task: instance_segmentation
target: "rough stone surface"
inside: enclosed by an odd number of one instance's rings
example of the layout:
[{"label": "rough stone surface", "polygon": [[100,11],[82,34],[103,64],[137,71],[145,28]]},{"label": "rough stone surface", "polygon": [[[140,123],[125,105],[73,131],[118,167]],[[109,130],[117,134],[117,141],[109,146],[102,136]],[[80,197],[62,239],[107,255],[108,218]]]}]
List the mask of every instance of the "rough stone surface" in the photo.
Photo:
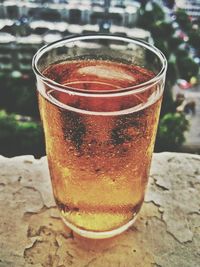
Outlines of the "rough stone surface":
[{"label": "rough stone surface", "polygon": [[154,154],[146,200],[135,224],[129,230],[117,237],[105,240],[93,240],[85,239],[73,234],[62,222],[56,209],[52,193],[46,158],[36,160],[31,156],[16,157],[11,159],[0,157],[0,267],[64,267],[68,266],[81,267],[116,267],[196,267],[200,266],[200,156],[189,154],[167,153]]}]

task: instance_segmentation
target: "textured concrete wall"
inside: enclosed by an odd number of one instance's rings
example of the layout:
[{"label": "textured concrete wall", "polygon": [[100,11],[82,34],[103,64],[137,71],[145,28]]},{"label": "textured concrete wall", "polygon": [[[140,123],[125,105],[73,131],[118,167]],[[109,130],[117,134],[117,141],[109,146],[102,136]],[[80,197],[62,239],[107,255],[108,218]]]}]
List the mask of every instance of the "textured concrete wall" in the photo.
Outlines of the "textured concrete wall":
[{"label": "textured concrete wall", "polygon": [[79,237],[66,228],[59,217],[52,194],[46,159],[36,160],[31,156],[25,156],[8,159],[0,156],[0,267],[42,267],[64,267],[68,266],[81,267],[113,267],[117,266],[124,267],[200,267],[200,156],[189,154],[167,153],[154,154],[146,201],[133,227],[119,236],[108,240],[90,240]]}]

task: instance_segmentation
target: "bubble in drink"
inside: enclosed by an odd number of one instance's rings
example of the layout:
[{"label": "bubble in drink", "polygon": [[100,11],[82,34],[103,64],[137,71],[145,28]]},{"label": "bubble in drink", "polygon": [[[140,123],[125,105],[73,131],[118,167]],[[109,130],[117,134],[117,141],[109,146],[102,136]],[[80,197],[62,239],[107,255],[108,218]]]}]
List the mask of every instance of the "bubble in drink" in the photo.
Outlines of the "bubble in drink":
[{"label": "bubble in drink", "polygon": [[[126,88],[149,81],[155,76],[150,70],[133,65],[103,60],[88,60],[79,59],[51,65],[43,71],[43,75],[64,86],[62,91],[55,90],[48,86],[39,89],[39,97],[40,111],[46,138],[46,148],[55,199],[65,221],[80,229],[96,232],[110,231],[118,228],[133,220],[140,209],[143,201],[148,178],[151,159],[156,134],[161,102],[161,92],[159,86],[152,85],[148,90],[139,91],[134,94],[125,94],[120,96],[94,97],[97,92],[101,91],[105,94],[111,91],[119,91],[121,87],[126,92]],[[80,94],[73,94],[74,87]],[[86,97],[87,91],[92,95]]]}]

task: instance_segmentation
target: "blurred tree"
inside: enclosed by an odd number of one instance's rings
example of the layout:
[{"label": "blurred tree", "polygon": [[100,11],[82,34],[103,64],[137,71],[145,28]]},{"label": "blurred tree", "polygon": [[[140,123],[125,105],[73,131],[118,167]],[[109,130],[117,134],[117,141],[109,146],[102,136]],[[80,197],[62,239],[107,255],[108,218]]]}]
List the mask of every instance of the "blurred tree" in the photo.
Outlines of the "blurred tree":
[{"label": "blurred tree", "polygon": [[18,147],[17,152],[18,150],[19,155],[24,154],[32,154],[36,157],[40,157],[44,155],[45,155],[44,140],[43,131],[42,127],[40,123],[32,122],[17,122],[17,129],[16,134],[18,141]]},{"label": "blurred tree", "polygon": [[25,75],[14,77],[9,74],[11,73],[4,73],[4,74],[0,76],[0,108],[4,108],[5,109],[9,112],[13,112],[34,117],[39,118],[37,99],[35,85],[35,81],[33,75],[34,74]]},{"label": "blurred tree", "polygon": [[181,146],[185,139],[184,135],[182,134],[187,130],[189,126],[188,122],[183,114],[177,113],[167,113],[162,117],[160,121],[158,135],[157,133],[156,147],[155,147],[158,152],[165,150],[170,151],[177,151]]},{"label": "blurred tree", "polygon": [[189,34],[189,43],[196,49],[198,57],[199,55],[200,57],[200,26],[196,29],[192,29]]},{"label": "blurred tree", "polygon": [[189,81],[193,76],[196,77],[197,77],[199,71],[199,67],[198,66],[194,61],[193,59],[187,56],[183,57],[178,57],[177,60],[177,64],[179,69],[179,73],[182,78]]},{"label": "blurred tree", "polygon": [[148,0],[141,0],[137,2],[140,2],[142,10],[143,9],[144,9],[148,1],[149,3],[149,0]]},{"label": "blurred tree", "polygon": [[169,43],[167,40],[162,40],[164,39],[157,38],[155,42],[155,46],[161,50],[164,54],[167,60],[168,59],[169,59],[170,56]]},{"label": "blurred tree", "polygon": [[16,145],[17,141],[15,133],[16,133],[16,123],[14,117],[15,116],[11,116],[10,115],[9,120],[7,115],[4,111],[0,111],[0,130],[1,128],[0,135],[0,154],[4,155],[5,156],[11,156],[11,152],[12,152],[14,156],[17,151],[16,150]]},{"label": "blurred tree", "polygon": [[169,38],[169,39],[168,43],[170,51],[172,51],[176,52],[178,48],[183,42],[180,38],[173,35]]},{"label": "blurred tree", "polygon": [[192,28],[192,24],[189,17],[185,11],[180,9],[178,11],[177,9],[176,15],[176,19],[182,29],[187,33],[189,33],[190,32]]},{"label": "blurred tree", "polygon": [[169,88],[169,90],[171,90],[171,86],[175,84],[177,80],[178,76],[178,67],[176,63],[176,58],[175,54],[170,54],[168,61],[168,67],[166,77],[166,86],[170,87]]},{"label": "blurred tree", "polygon": [[[179,148],[184,141],[184,133],[188,128],[188,123],[184,115],[185,114],[177,114],[175,104],[172,97],[172,88],[179,77],[189,80],[193,76],[197,76],[198,70],[198,66],[190,57],[185,43],[181,38],[176,36],[175,31],[170,22],[165,21],[164,14],[161,7],[157,4],[151,2],[151,9],[147,2],[142,8],[138,22],[138,26],[150,31],[154,41],[155,46],[159,48],[165,55],[168,61],[168,68],[166,78],[166,84],[164,92],[162,108],[155,149],[157,151],[161,151],[165,150],[174,151]],[[177,20],[184,31],[191,32],[191,23],[187,15],[181,11],[177,11]],[[191,42],[197,42],[196,37],[191,35]],[[175,1],[168,1],[172,6]]]},{"label": "blurred tree", "polygon": [[177,48],[176,51],[176,58],[178,58],[185,57],[183,58],[188,57],[188,53],[186,49],[181,48]]},{"label": "blurred tree", "polygon": [[40,123],[32,122],[24,122],[17,120],[16,115],[13,114],[9,115],[4,111],[0,111],[0,154],[9,157],[17,155],[26,154],[32,154],[36,157],[42,157],[45,153],[44,144],[44,140],[42,127]]},{"label": "blurred tree", "polygon": [[164,13],[162,9],[158,4],[149,2],[144,5],[143,6],[140,11],[140,15],[138,19],[138,26],[147,30],[150,30],[150,32],[153,26],[154,26],[156,22],[165,20],[164,19]]},{"label": "blurred tree", "polygon": [[157,21],[153,24],[151,29],[151,33],[155,40],[156,38],[163,39],[161,38],[167,39],[169,37],[170,39],[173,35],[174,34],[174,30],[171,23],[159,20],[160,21]]},{"label": "blurred tree", "polygon": [[165,5],[171,9],[173,9],[173,8],[175,4],[175,0],[164,0]]},{"label": "blurred tree", "polygon": [[170,112],[174,112],[176,111],[176,107],[174,102],[173,99],[171,90],[171,86],[170,82],[169,82],[166,80],[165,88],[163,96],[163,100],[161,108],[161,113],[160,115],[161,117]]}]

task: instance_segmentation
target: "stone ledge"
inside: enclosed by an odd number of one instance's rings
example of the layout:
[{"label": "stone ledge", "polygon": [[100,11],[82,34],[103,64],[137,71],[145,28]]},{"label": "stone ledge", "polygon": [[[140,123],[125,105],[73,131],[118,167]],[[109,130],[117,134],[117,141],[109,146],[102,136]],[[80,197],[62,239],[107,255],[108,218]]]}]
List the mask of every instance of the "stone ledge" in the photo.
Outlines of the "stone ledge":
[{"label": "stone ledge", "polygon": [[30,156],[22,156],[9,159],[0,156],[0,267],[64,267],[68,266],[81,267],[106,267],[110,266],[135,267],[196,267],[200,265],[200,156],[189,154],[169,153],[154,154],[148,191],[146,196],[146,200],[135,224],[128,231],[117,237],[107,240],[89,240],[79,237],[66,228],[59,217],[52,194],[46,158],[37,160]]}]

